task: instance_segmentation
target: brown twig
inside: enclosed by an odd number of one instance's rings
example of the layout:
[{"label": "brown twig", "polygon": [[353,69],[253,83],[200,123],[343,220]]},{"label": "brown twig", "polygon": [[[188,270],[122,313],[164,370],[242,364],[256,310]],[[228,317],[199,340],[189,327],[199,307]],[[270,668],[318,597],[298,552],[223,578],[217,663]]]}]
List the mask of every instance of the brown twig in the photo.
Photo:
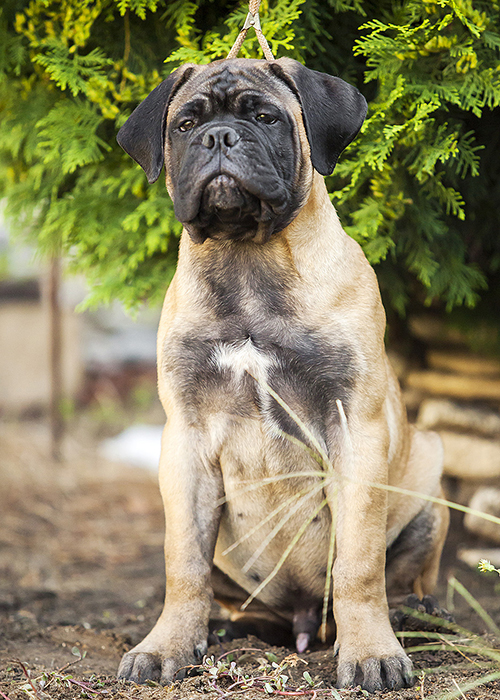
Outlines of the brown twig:
[{"label": "brown twig", "polygon": [[34,693],[37,698],[40,698],[36,687],[34,684],[24,663],[17,659],[13,659],[13,663],[17,663],[21,668],[26,678]]},{"label": "brown twig", "polygon": [[[69,683],[77,686],[88,692],[95,694],[108,694],[109,691],[103,691],[92,688],[88,683],[66,676],[67,677],[61,675],[63,671],[76,664],[82,661],[82,657],[66,664],[58,670],[50,672],[50,679],[42,691],[43,693],[48,688],[54,679],[58,678]],[[22,670],[36,697],[40,700],[42,700],[38,691],[38,690],[30,676],[29,672],[23,662],[17,659],[13,659],[12,662],[21,666]],[[4,700],[11,700],[6,696],[0,692]]]},{"label": "brown twig", "polygon": [[63,666],[55,671],[50,672],[51,677],[48,682],[44,687],[44,691],[49,687],[54,679],[69,668],[79,663],[84,659],[81,655],[80,657],[63,665]]},{"label": "brown twig", "polygon": [[67,670],[69,668],[79,663],[82,661],[84,656],[85,656],[85,652],[84,651],[84,655],[79,657],[74,660],[67,663],[60,668],[55,671],[56,674],[60,674]]},{"label": "brown twig", "polygon": [[216,660],[219,661],[225,657],[233,653],[246,652],[258,652],[262,654],[264,654],[267,652],[263,649],[253,648],[237,648],[239,649],[230,650],[226,652],[225,652],[220,656]]},{"label": "brown twig", "polygon": [[103,691],[95,689],[88,685],[86,682],[77,680],[72,678],[66,678],[66,680],[70,683],[82,688],[88,692],[96,694],[108,694],[109,691]]}]

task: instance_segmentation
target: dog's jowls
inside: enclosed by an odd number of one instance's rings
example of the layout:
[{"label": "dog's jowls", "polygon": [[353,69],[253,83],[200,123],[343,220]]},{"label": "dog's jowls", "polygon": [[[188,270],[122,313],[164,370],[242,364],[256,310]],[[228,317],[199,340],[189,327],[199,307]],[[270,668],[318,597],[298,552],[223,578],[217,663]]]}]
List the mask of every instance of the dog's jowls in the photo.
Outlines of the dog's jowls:
[{"label": "dog's jowls", "polygon": [[[267,61],[236,59],[203,66],[187,65],[176,70],[141,103],[119,132],[118,141],[155,182],[165,164],[166,185],[183,226],[178,267],[166,297],[158,337],[159,392],[167,415],[160,465],[160,483],[166,518],[166,596],[163,612],[149,636],[123,657],[118,676],[142,682],[150,678],[170,682],[177,669],[200,660],[207,647],[207,630],[213,594],[237,606],[269,576],[298,531],[305,530],[276,574],[258,595],[253,607],[293,630],[300,652],[313,640],[319,627],[333,512],[336,521],[332,601],[338,653],[338,685],[343,688],[359,683],[366,689],[399,688],[412,684],[412,665],[393,633],[389,614],[410,595],[420,598],[433,591],[447,525],[447,510],[428,501],[377,488],[372,484],[387,484],[433,496],[440,495],[442,452],[438,436],[408,426],[398,384],[388,363],[383,344],[385,319],[375,275],[358,245],[343,232],[322,179],[331,173],[341,152],[357,134],[366,113],[366,102],[357,90],[338,78],[311,71],[291,59]],[[312,441],[268,391],[269,385],[304,423],[333,463],[335,478],[322,479],[309,449]]]}]

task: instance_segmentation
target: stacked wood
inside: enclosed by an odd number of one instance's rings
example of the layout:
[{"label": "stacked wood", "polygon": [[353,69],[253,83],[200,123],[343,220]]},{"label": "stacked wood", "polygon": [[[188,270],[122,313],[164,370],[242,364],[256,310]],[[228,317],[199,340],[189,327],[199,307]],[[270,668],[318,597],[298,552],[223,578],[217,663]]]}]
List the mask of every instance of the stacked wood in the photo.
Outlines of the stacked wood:
[{"label": "stacked wood", "polygon": [[[404,389],[404,394],[410,409],[418,407],[417,425],[423,429],[437,430],[442,438],[444,450],[444,475],[458,480],[458,501],[478,512],[500,517],[500,359],[467,351],[467,338],[461,330],[447,327],[439,318],[423,316],[410,319],[410,331],[428,348],[425,357],[425,367],[408,369],[398,373]],[[467,514],[464,519],[464,526],[487,544],[498,546],[495,550],[476,549],[463,551],[463,560],[476,567],[480,558],[500,559],[500,525],[479,515]]]},{"label": "stacked wood", "polygon": [[426,399],[421,404],[418,419],[419,423],[423,428],[444,429],[466,433],[471,433],[490,438],[500,438],[500,416],[499,412],[467,404],[454,402],[446,399]]},{"label": "stacked wood", "polygon": [[500,378],[486,378],[479,376],[431,371],[414,371],[407,374],[406,383],[408,387],[419,390],[426,394],[438,396],[445,396],[465,400],[487,400],[500,402]]},{"label": "stacked wood", "polygon": [[443,442],[445,458],[444,468],[445,474],[462,479],[482,480],[500,477],[500,414],[496,411],[476,407],[470,404],[460,404],[445,400],[427,399],[422,402],[417,423],[420,428],[438,430]]},{"label": "stacked wood", "polygon": [[[468,506],[473,510],[500,518],[500,489],[493,487],[481,487],[476,491]],[[491,521],[472,513],[467,513],[464,520],[465,526],[472,532],[500,545],[500,524]]]}]

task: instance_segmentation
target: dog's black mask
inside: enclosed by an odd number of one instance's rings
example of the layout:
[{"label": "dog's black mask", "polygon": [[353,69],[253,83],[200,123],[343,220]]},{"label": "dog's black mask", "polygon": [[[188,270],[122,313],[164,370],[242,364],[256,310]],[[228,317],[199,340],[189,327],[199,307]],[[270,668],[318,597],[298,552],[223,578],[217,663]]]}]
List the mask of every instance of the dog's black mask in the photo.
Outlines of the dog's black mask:
[{"label": "dog's black mask", "polygon": [[[359,129],[366,113],[366,103],[357,90],[339,79],[309,70],[294,61],[278,62],[239,60],[217,62],[206,68],[184,67],[174,72],[140,104],[118,134],[118,142],[144,169],[151,183],[158,178],[164,160],[170,176],[175,213],[195,242],[201,243],[207,238],[241,240],[253,239],[263,244],[273,233],[283,230],[293,219],[304,202],[309,186],[296,122],[289,108],[291,99],[299,100],[310,146],[313,166],[324,175],[331,172],[342,149],[352,140]],[[182,89],[183,102],[178,106],[173,97]],[[167,112],[172,104],[173,112],[167,126]]]},{"label": "dog's black mask", "polygon": [[300,148],[290,115],[261,93],[250,75],[245,81],[245,89],[241,89],[241,75],[234,74],[226,65],[221,72],[204,82],[201,91],[185,104],[170,123],[167,132],[170,149],[169,159],[174,189],[174,203],[176,216],[185,224],[192,237],[203,241],[208,235],[217,238],[245,239],[254,238],[259,230],[259,239],[264,241],[274,232],[282,229],[290,222],[301,203],[298,199],[300,195],[293,186],[300,157]]}]

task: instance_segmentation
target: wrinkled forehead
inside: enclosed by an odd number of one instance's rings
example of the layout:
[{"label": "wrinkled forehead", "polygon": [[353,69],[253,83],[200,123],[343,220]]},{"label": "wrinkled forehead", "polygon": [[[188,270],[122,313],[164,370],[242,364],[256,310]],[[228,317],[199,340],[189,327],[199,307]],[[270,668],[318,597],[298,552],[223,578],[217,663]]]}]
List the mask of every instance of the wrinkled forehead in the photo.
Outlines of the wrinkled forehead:
[{"label": "wrinkled forehead", "polygon": [[269,102],[294,113],[298,116],[301,114],[300,106],[291,89],[282,81],[270,71],[266,61],[242,59],[228,61],[222,61],[201,67],[196,72],[177,92],[169,108],[168,121],[193,101],[206,103],[207,107],[213,110],[234,110],[246,103],[262,101]]}]

